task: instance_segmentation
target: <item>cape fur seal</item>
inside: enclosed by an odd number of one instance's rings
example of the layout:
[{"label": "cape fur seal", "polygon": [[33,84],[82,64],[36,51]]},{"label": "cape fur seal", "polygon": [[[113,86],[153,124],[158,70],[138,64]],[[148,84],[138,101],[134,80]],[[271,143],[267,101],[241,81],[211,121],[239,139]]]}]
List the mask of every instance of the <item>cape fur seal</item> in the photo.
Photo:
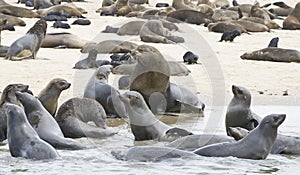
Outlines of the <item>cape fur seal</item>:
[{"label": "cape fur seal", "polygon": [[9,147],[10,152],[13,157],[23,157],[29,159],[41,160],[44,159],[53,159],[59,157],[59,156],[55,149],[49,144],[40,138],[33,128],[30,125],[22,108],[16,105],[7,103],[4,107],[5,112],[8,117],[8,132],[7,130]]},{"label": "cape fur seal", "polygon": [[278,45],[279,37],[275,37],[273,38],[272,38],[268,46],[269,47],[278,47]]},{"label": "cape fur seal", "polygon": [[197,61],[199,57],[192,52],[191,51],[187,51],[183,56],[183,59],[184,63],[191,64],[197,64]]},{"label": "cape fur seal", "polygon": [[96,61],[98,52],[97,51],[96,49],[91,49],[89,52],[88,57],[84,59],[77,62],[73,68],[76,69],[82,69],[95,68],[99,67]]},{"label": "cape fur seal", "polygon": [[53,116],[55,115],[57,109],[58,103],[58,99],[62,91],[67,89],[72,85],[64,79],[58,78],[54,78],[56,79],[52,79],[43,90],[39,93],[38,98],[38,99],[48,112]]},{"label": "cape fur seal", "polygon": [[119,96],[124,103],[129,117],[131,129],[132,132],[135,137],[135,141],[150,140],[157,139],[160,141],[172,141],[184,136],[192,135],[192,133],[183,129],[179,128],[174,128],[167,125],[157,119],[148,107],[142,95],[135,91],[129,91]]},{"label": "cape fur seal", "polygon": [[80,51],[83,53],[87,53],[92,49],[96,49],[98,53],[127,53],[134,49],[138,47],[138,45],[132,42],[119,40],[105,40],[95,44],[96,43],[91,43],[84,45]]},{"label": "cape fur seal", "polygon": [[21,106],[21,104],[19,100],[17,98],[15,94],[17,91],[22,92],[26,92],[30,93],[32,92],[28,89],[29,87],[29,85],[20,84],[20,83],[18,84],[10,84],[6,86],[1,95],[0,104],[0,109],[4,104],[5,102],[15,104]]},{"label": "cape fur seal", "polygon": [[227,41],[233,42],[234,38],[241,35],[241,31],[239,30],[235,30],[231,31],[226,31],[222,34],[221,38],[222,39],[218,42]]},{"label": "cape fur seal", "polygon": [[254,129],[258,124],[259,117],[254,113],[252,112],[250,108],[251,102],[251,95],[249,91],[246,88],[234,85],[232,85],[232,92],[234,96],[230,102],[227,108],[225,122],[226,127],[227,135],[229,135],[228,130],[229,127],[242,127],[247,129],[250,130]]},{"label": "cape fur seal", "polygon": [[292,30],[299,30],[300,28],[300,2],[298,2],[295,7],[294,9],[287,17],[284,21],[283,24],[283,29]]},{"label": "cape fur seal", "polygon": [[[45,20],[39,20],[33,25],[35,26],[31,27],[25,35],[13,42],[9,48],[6,56],[5,59],[14,60],[19,60],[27,58],[30,58],[35,59],[38,51],[41,46],[43,40],[45,36],[47,28],[47,24]],[[24,50],[29,50],[31,53],[31,55],[27,57],[19,58],[21,59],[15,58]]]},{"label": "cape fur seal", "polygon": [[182,9],[184,10],[179,10],[172,12],[171,12],[168,14],[166,19],[171,22],[183,22],[200,25],[200,24],[204,24],[204,23],[212,21],[212,19],[211,15],[208,15],[204,13],[194,10]]},{"label": "cape fur seal", "polygon": [[236,142],[230,142],[214,144],[203,147],[198,149],[193,152],[199,155],[213,157],[226,157],[231,156],[240,158],[251,159],[266,159],[271,150],[274,143],[277,137],[277,131],[279,126],[285,121],[286,115],[284,114],[272,114],[265,117],[255,129],[250,132],[247,136],[240,140]]},{"label": "cape fur seal", "polygon": [[31,125],[37,133],[41,139],[43,139],[54,147],[58,149],[63,149],[76,150],[85,149],[86,147],[81,144],[73,139],[65,138],[59,126],[53,117],[42,105],[38,99],[37,99],[33,96],[27,93],[17,92],[16,91],[16,95],[24,107],[25,112],[28,120]]},{"label": "cape fur seal", "polygon": [[113,150],[111,153],[115,158],[120,160],[127,161],[135,161],[148,162],[150,161],[155,162],[164,160],[172,158],[189,158],[197,156],[195,154],[190,152],[167,147],[149,146],[137,146],[139,147],[134,147],[127,150],[119,151],[121,150]]},{"label": "cape fur seal", "polygon": [[212,23],[208,24],[208,30],[211,31],[221,33],[223,33],[227,31],[239,30],[243,33],[246,33],[247,31],[245,27],[241,25],[236,23],[232,23],[231,21],[221,21],[223,22]]},{"label": "cape fur seal", "polygon": [[273,47],[269,47],[263,49],[251,52],[244,53],[244,54],[240,56],[242,60],[243,59],[249,60],[266,61],[283,62],[287,62],[287,63],[291,62],[295,62],[299,63],[300,61],[300,53],[298,50],[288,49],[279,48]]},{"label": "cape fur seal", "polygon": [[85,45],[91,43],[87,41],[82,39],[75,35],[70,33],[66,33],[64,32],[62,33],[47,33],[44,39],[43,39],[41,47],[44,48],[83,48]]},{"label": "cape fur seal", "polygon": [[216,144],[214,143],[231,142],[235,140],[231,137],[222,135],[202,134],[200,135],[191,135],[180,138],[175,140],[167,145],[167,147],[170,147],[183,150],[187,150],[192,151],[205,146],[207,145]]},{"label": "cape fur seal", "polygon": [[78,17],[85,18],[82,15],[87,12],[82,9],[77,7],[73,4],[67,4],[69,3],[61,5],[56,5],[46,9],[41,9],[37,10],[37,13],[41,15],[39,16],[46,16],[50,13],[56,12],[60,12],[68,15],[72,17]]},{"label": "cape fur seal", "polygon": [[84,90],[84,94],[83,97],[87,98],[91,98],[96,100],[102,105],[109,117],[127,117],[127,115],[124,104],[123,103],[120,99],[118,95],[119,93],[117,89],[116,89],[112,86],[108,84],[108,76],[111,70],[111,66],[105,65],[100,67],[94,72],[94,73],[89,80]]},{"label": "cape fur seal", "polygon": [[141,28],[139,32],[141,40],[145,42],[162,43],[168,43],[166,44],[175,43],[180,43],[184,42],[184,39],[181,37],[176,36],[172,36],[169,30],[163,26],[162,22],[159,20],[148,20]]},{"label": "cape fur seal", "polygon": [[26,26],[26,22],[23,20],[17,17],[9,15],[1,14],[0,15],[0,19],[5,19],[7,20],[7,24],[10,24],[14,26]]},{"label": "cape fur seal", "polygon": [[[285,136],[287,135],[278,134],[275,142],[270,153],[273,154],[290,154],[299,155],[300,153],[300,139],[299,137]],[[249,132],[249,131],[243,128],[237,127],[232,127],[234,128],[229,128],[230,135],[236,140],[239,140],[245,137]]]},{"label": "cape fur seal", "polygon": [[26,8],[14,6],[12,5],[3,5],[1,6],[0,7],[0,13],[7,15],[9,15],[19,17],[31,18],[35,18],[39,17],[38,13],[34,12],[31,10]]},{"label": "cape fur seal", "polygon": [[[86,98],[71,98],[62,104],[59,108],[55,117],[55,118],[61,129],[65,137],[76,138],[86,137],[99,138],[103,138],[116,134],[107,128],[106,130],[106,114],[101,104],[96,101],[92,99]],[[93,122],[96,126],[86,123],[88,122]]]}]

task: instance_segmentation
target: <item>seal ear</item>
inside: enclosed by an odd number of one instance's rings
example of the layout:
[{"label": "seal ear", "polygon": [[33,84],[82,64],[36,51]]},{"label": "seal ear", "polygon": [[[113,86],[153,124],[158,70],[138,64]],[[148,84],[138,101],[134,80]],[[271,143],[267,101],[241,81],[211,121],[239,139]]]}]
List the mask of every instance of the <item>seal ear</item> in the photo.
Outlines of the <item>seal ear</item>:
[{"label": "seal ear", "polygon": [[260,124],[259,123],[256,119],[252,119],[251,118],[250,123],[252,123],[254,127],[256,127]]}]

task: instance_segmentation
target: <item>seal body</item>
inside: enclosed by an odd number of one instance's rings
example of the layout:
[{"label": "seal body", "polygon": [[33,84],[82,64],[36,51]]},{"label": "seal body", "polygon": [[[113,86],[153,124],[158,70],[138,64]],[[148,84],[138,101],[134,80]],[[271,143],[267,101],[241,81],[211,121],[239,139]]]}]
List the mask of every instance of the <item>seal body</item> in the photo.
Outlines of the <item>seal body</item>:
[{"label": "seal body", "polygon": [[241,127],[250,130],[254,129],[258,124],[258,120],[259,120],[257,115],[251,111],[250,107],[251,103],[251,95],[249,91],[246,88],[234,85],[232,85],[232,91],[234,95],[227,108],[225,122],[227,134],[228,136],[228,128],[231,127]]},{"label": "seal body", "polygon": [[218,42],[227,41],[233,42],[234,38],[241,35],[241,31],[239,30],[235,30],[231,31],[226,31],[222,34],[221,38],[222,39]]},{"label": "seal body", "polygon": [[236,142],[230,142],[214,144],[203,147],[194,151],[194,153],[199,155],[213,157],[226,157],[231,156],[240,158],[251,159],[266,159],[271,150],[273,145],[275,142],[277,135],[277,129],[280,124],[285,120],[286,116],[285,114],[272,114],[265,117],[261,122],[257,128],[252,131],[245,137],[241,140]]},{"label": "seal body", "polygon": [[53,116],[54,116],[57,109],[58,103],[58,99],[62,91],[67,89],[72,85],[64,79],[58,78],[54,78],[56,79],[51,80],[43,90],[39,93],[38,98],[38,99],[48,112]]},{"label": "seal body", "polygon": [[116,158],[120,160],[129,161],[137,161],[146,162],[150,161],[154,162],[161,161],[166,159],[175,158],[188,158],[196,156],[196,155],[192,153],[187,151],[179,150],[173,148],[152,146],[140,146],[138,147],[134,147],[124,151],[112,151],[111,154]]},{"label": "seal body", "polygon": [[[106,114],[101,104],[96,101],[92,99],[86,98],[72,98],[63,103],[58,110],[57,114],[56,114],[55,118],[59,125],[64,135],[64,136],[72,138],[90,137],[95,138],[104,138],[112,135],[115,133],[106,128]],[[91,125],[86,122],[93,122],[96,126]]]},{"label": "seal body", "polygon": [[120,99],[118,95],[119,94],[118,90],[113,87],[107,83],[111,67],[106,65],[98,68],[92,76],[88,82],[85,88],[84,93],[84,97],[87,98],[91,98],[96,100],[102,105],[105,110],[106,113],[111,117],[125,117],[127,116],[124,104],[123,103]]},{"label": "seal body", "polygon": [[29,122],[34,129],[38,134],[40,138],[44,140],[50,144],[54,147],[58,149],[67,149],[74,150],[85,149],[85,146],[84,146],[72,139],[66,138],[64,136],[59,126],[55,120],[51,115],[42,105],[38,99],[37,99],[33,96],[27,93],[16,92],[16,96],[21,102],[24,107],[27,118]]},{"label": "seal body", "polygon": [[53,159],[59,157],[59,156],[55,149],[49,144],[41,139],[35,131],[30,125],[22,108],[16,105],[8,103],[4,105],[5,112],[8,117],[8,138],[9,148],[10,152],[13,157],[21,157],[38,160],[45,159]]},{"label": "seal body", "polygon": [[20,53],[24,50],[29,50],[31,53],[31,58],[35,59],[37,53],[45,36],[47,28],[47,24],[45,20],[38,20],[34,25],[32,28],[30,28],[28,32],[22,37],[13,42],[9,48],[7,54],[5,58],[8,59],[16,59],[13,57],[17,57],[19,53]]},{"label": "seal body", "polygon": [[136,141],[148,140],[152,140],[157,139],[161,141],[172,141],[184,136],[192,135],[192,133],[180,128],[173,128],[165,124],[157,119],[148,107],[144,100],[142,95],[135,91],[129,91],[119,96],[124,103],[129,117],[131,129]]}]

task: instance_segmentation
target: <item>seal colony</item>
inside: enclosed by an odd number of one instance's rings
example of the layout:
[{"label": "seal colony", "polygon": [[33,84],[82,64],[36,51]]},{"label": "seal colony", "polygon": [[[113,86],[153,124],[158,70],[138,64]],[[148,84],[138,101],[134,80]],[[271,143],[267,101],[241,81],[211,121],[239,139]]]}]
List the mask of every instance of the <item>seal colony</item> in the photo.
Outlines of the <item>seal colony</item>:
[{"label": "seal colony", "polygon": [[[182,79],[191,78],[186,76],[202,65],[203,53],[185,50],[183,60],[187,65],[168,60],[166,54],[158,43],[169,44],[168,53],[181,59],[181,55],[172,53],[173,48],[187,41],[185,37],[182,22],[199,25],[206,25],[208,30],[223,33],[220,41],[237,41],[232,43],[217,43],[221,45],[247,45],[240,40],[246,33],[255,38],[256,34],[251,32],[262,32],[277,31],[281,26],[276,15],[283,16],[288,12],[277,10],[267,9],[266,5],[252,4],[238,4],[235,0],[232,8],[227,0],[213,2],[201,1],[196,5],[188,1],[176,0],[169,7],[160,9],[156,8],[144,7],[143,2],[123,0],[113,1],[103,1],[102,15],[123,16],[132,17],[136,16],[143,19],[123,24],[120,28],[113,27],[104,29],[106,36],[115,35],[110,40],[99,40],[92,42],[84,36],[63,32],[56,32],[46,33],[48,20],[56,20],[55,26],[59,25],[60,21],[66,21],[73,17],[84,18],[85,10],[68,3],[62,4],[52,1],[40,1],[34,5],[38,13],[10,6],[5,9],[1,6],[0,11],[6,14],[0,17],[13,25],[25,26],[26,19],[8,16],[13,15],[28,18],[36,15],[42,18],[22,37],[11,44],[6,53],[6,58],[12,60],[29,50],[29,57],[34,58],[41,47],[56,52],[53,48],[72,48],[72,52],[90,53],[84,59],[69,66],[69,68],[85,69],[96,68],[95,72],[90,77],[80,97],[72,97],[60,105],[59,98],[62,91],[67,90],[62,95],[68,92],[71,84],[65,78],[54,78],[35,98],[27,85],[21,83],[8,85],[1,94],[0,113],[0,141],[8,139],[9,149],[12,156],[37,160],[44,159],[55,159],[60,157],[55,149],[79,150],[91,147],[76,138],[87,137],[107,141],[116,139],[117,132],[108,126],[107,117],[121,117],[126,119],[108,119],[112,121],[123,120],[129,121],[129,132],[133,134],[135,141],[153,140],[166,142],[166,147],[150,146],[137,146],[124,151],[113,150],[111,155],[118,159],[132,161],[160,161],[171,158],[183,158],[188,159],[192,157],[207,156],[224,157],[231,156],[250,159],[266,159],[269,153],[299,154],[297,147],[299,141],[277,135],[277,128],[285,119],[285,114],[277,114],[269,115],[261,120],[251,109],[251,92],[244,87],[232,85],[233,97],[228,106],[225,118],[226,132],[228,136],[224,135],[197,134],[180,126],[170,126],[157,118],[157,114],[171,114],[175,116],[179,113],[200,113],[205,110],[205,106],[198,96],[206,95],[206,92],[194,92],[189,89],[189,84],[183,86],[174,83],[171,76],[182,76]],[[281,61],[288,62],[299,62],[299,50],[278,48],[278,37],[272,40],[267,48],[242,55],[241,59]],[[283,23],[283,29],[297,29],[298,19],[299,3],[294,7],[288,7],[283,3],[275,3],[280,7],[289,12]],[[77,19],[72,24],[72,33],[81,28],[93,26],[94,19],[89,20]],[[232,132],[232,127],[242,127],[252,131],[238,142],[230,137],[240,132]],[[128,74],[120,79],[119,89],[109,82],[108,76],[111,71],[117,74]],[[111,55],[111,61],[106,60],[102,53],[122,53],[119,59],[112,58],[117,55]],[[52,60],[54,54],[46,55],[45,65]],[[136,40],[123,40],[124,35],[132,35]],[[67,68],[63,68],[53,75],[65,72]],[[283,141],[283,145],[278,145],[277,141]],[[20,10],[23,14],[17,13],[16,9]],[[156,6],[166,6],[166,4],[159,4]],[[107,33],[118,33],[117,40],[116,35]],[[126,89],[124,93],[118,90]],[[107,61],[105,67],[103,60]],[[280,37],[280,42],[285,39]],[[288,145],[288,149],[282,148]],[[90,70],[79,70],[85,72]],[[96,59],[101,56],[101,60]]]}]

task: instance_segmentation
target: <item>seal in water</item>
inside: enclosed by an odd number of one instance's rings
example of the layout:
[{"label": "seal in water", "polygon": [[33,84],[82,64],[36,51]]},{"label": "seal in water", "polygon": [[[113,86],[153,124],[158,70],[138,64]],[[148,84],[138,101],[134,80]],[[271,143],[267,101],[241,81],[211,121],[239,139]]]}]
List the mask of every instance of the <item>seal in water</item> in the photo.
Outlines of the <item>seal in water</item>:
[{"label": "seal in water", "polygon": [[51,80],[43,90],[39,93],[38,98],[38,99],[48,112],[53,116],[54,116],[57,109],[58,103],[58,99],[62,91],[67,89],[72,85],[64,79],[58,78],[54,78],[56,79]]},{"label": "seal in water", "polygon": [[33,128],[30,125],[22,108],[16,105],[7,103],[4,106],[5,113],[8,117],[8,138],[9,148],[10,152],[13,157],[23,157],[29,159],[41,160],[44,159],[53,159],[59,157],[59,156],[55,149],[49,144],[40,138]]},{"label": "seal in water", "polygon": [[26,115],[28,120],[31,125],[41,138],[53,146],[58,149],[63,149],[76,150],[85,149],[86,147],[72,139],[66,138],[64,136],[59,126],[55,120],[51,115],[42,105],[40,101],[33,96],[27,93],[16,92],[16,95],[24,107]]},{"label": "seal in water", "polygon": [[172,141],[184,136],[192,135],[192,133],[183,129],[179,128],[174,128],[167,125],[157,119],[151,111],[147,105],[142,95],[135,91],[129,91],[119,96],[124,103],[129,117],[131,129],[135,137],[135,141],[150,140],[157,139],[160,141]]},{"label": "seal in water", "polygon": [[227,135],[229,135],[228,130],[229,127],[242,127],[247,129],[250,130],[254,129],[258,124],[258,118],[259,118],[256,114],[252,112],[250,108],[251,102],[251,95],[249,91],[246,88],[234,85],[232,85],[232,91],[234,95],[227,108],[225,123],[226,127]]},{"label": "seal in water", "polygon": [[266,159],[271,150],[273,145],[275,142],[277,135],[277,131],[278,127],[282,124],[286,117],[286,114],[272,114],[265,117],[255,129],[251,131],[248,135],[241,140],[236,142],[230,142],[214,144],[203,147],[194,151],[194,153],[199,155],[211,157],[226,157],[231,156],[240,158],[251,159]]},{"label": "seal in water", "polygon": [[[116,134],[107,128],[106,130],[106,114],[103,108],[100,103],[93,99],[85,98],[71,98],[62,104],[59,108],[55,117],[55,118],[59,125],[65,137],[76,138],[86,137],[97,138],[103,138]],[[88,122],[93,122],[96,126],[86,123]]]}]

